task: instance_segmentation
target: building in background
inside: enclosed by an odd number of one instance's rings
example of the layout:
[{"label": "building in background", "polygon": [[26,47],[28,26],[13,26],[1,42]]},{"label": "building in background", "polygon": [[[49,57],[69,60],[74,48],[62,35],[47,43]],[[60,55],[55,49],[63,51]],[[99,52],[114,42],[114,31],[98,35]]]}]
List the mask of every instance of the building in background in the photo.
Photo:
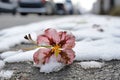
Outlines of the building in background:
[{"label": "building in background", "polygon": [[120,0],[98,0],[94,3],[93,7],[92,12],[96,14],[109,14],[115,11],[116,13],[116,9],[117,9],[119,13],[120,7]]}]

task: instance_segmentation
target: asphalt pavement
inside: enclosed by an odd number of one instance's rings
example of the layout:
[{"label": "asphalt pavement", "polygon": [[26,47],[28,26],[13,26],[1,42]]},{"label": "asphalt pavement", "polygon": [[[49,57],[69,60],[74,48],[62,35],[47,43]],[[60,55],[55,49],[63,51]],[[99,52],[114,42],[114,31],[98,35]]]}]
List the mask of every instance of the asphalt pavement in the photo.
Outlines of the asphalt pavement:
[{"label": "asphalt pavement", "polygon": [[64,17],[64,15],[44,15],[30,14],[26,16],[22,16],[18,14],[17,15],[7,14],[0,14],[0,30],[7,28],[13,27],[21,25],[29,24],[30,23],[42,21],[46,20],[53,19],[61,17]]}]

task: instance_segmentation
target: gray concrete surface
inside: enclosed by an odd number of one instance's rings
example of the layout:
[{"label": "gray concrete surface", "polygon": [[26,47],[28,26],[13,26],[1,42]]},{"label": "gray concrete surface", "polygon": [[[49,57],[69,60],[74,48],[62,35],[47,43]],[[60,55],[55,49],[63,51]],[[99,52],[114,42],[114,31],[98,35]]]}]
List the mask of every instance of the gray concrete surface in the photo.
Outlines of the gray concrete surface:
[{"label": "gray concrete surface", "polygon": [[105,62],[106,65],[102,68],[100,69],[88,69],[86,70],[82,68],[81,67],[78,63],[79,62],[75,62],[71,65],[67,66],[60,71],[58,72],[53,72],[48,74],[42,73],[40,73],[38,68],[33,67],[31,62],[16,63],[11,65],[12,64],[6,64],[8,65],[4,68],[9,69],[15,70],[14,74],[10,80],[120,80],[120,61],[111,61],[109,62]]},{"label": "gray concrete surface", "polygon": [[[4,66],[4,70],[14,70],[14,72],[13,76],[9,79],[7,80],[120,80],[120,61],[116,60],[111,60],[113,61],[106,61],[108,62],[101,61],[105,63],[105,64],[102,68],[98,69],[97,68],[91,69],[83,69],[78,63],[80,62],[74,61],[74,63],[70,65],[65,67],[61,70],[58,72],[53,72],[48,74],[42,73],[39,72],[39,68],[37,68],[33,66],[33,62],[29,62],[13,63],[7,63],[5,67]],[[18,50],[22,48],[24,49],[25,48],[29,48],[33,46],[32,44],[26,44],[22,43],[22,44],[17,45],[9,49],[12,50]]]},{"label": "gray concrete surface", "polygon": [[64,15],[51,15],[53,16],[46,15],[48,16],[44,15],[30,14],[26,16],[22,16],[18,14],[14,16],[15,15],[9,14],[0,14],[0,30],[7,28],[14,27],[15,26],[28,24],[34,22],[42,21],[46,20],[53,19],[61,17],[64,17]]},{"label": "gray concrete surface", "polygon": [[[47,74],[43,73],[40,73],[38,68],[34,67],[33,68],[33,63],[31,62],[12,63],[6,63],[6,67],[5,65],[4,70],[14,70],[14,75],[9,79],[7,80],[120,80],[120,61],[116,60],[112,60],[112,61],[105,62],[105,64],[102,68],[98,69],[86,69],[86,70],[82,68],[81,67],[78,63],[80,62],[76,62],[76,61],[72,64],[68,66],[67,66],[60,71],[59,72],[55,72]],[[25,17],[22,17],[18,15],[14,16],[6,15],[0,15],[0,29],[2,29],[6,28],[23,24],[27,24],[32,22],[41,21],[39,20],[44,20],[56,18],[60,17],[58,16],[41,16],[33,15],[29,15]],[[22,43],[23,44],[19,44],[14,46],[9,49],[11,50],[17,50],[31,47],[34,45],[30,44],[26,44]],[[2,80],[1,77],[0,80]]]}]

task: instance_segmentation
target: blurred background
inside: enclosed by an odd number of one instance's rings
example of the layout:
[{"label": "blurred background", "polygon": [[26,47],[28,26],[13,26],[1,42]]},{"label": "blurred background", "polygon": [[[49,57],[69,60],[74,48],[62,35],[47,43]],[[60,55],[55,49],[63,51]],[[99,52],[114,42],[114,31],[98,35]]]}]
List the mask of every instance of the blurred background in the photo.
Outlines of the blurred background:
[{"label": "blurred background", "polygon": [[91,14],[104,15],[108,15],[119,16],[120,14],[120,0],[0,0],[0,29],[6,28],[9,27],[18,25],[22,25],[27,24],[33,22],[45,20],[57,18],[67,16],[74,15]]},{"label": "blurred background", "polygon": [[77,14],[86,13],[84,12],[88,11],[92,8],[93,2],[94,4],[95,0],[87,0],[89,1],[85,0],[84,1],[82,0],[0,0],[0,13],[12,13],[14,16],[16,13],[20,13],[19,14],[24,16],[28,14],[33,13],[41,15],[57,15],[55,14],[60,15],[73,14]]}]

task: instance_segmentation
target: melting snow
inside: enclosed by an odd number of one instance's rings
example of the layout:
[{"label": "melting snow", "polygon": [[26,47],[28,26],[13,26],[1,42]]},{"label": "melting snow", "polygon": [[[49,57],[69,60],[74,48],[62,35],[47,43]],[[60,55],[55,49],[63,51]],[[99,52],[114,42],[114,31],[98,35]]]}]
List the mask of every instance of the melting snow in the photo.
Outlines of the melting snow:
[{"label": "melting snow", "polygon": [[[46,21],[39,22],[37,23],[33,23],[28,25],[18,26],[0,31],[0,51],[3,51],[8,49],[12,46],[19,44],[22,42],[28,42],[23,38],[27,33],[31,33],[34,32],[38,34],[40,34],[47,28],[54,28],[60,31],[67,31],[71,32],[75,35],[76,39],[76,45],[74,49],[76,56],[75,60],[79,61],[82,60],[98,60],[100,59],[109,61],[108,60],[116,59],[120,60],[120,18],[108,16],[104,16],[88,15],[84,15],[82,16],[71,16],[59,19],[50,20]],[[33,61],[33,55],[36,50],[30,50],[32,51],[20,52],[6,52],[2,54],[1,55],[1,56],[5,62],[9,62],[9,63],[13,62],[28,61]],[[46,73],[56,70],[53,68],[57,66],[61,66],[61,64],[59,63],[55,63],[51,62],[51,63],[41,66],[41,68],[40,72],[48,72]],[[90,65],[91,66],[85,68],[93,67],[97,65],[97,67],[101,67],[100,66],[98,63],[92,62],[88,62],[90,63],[82,63],[82,66]],[[51,69],[47,68],[51,65]],[[95,63],[95,65],[91,65],[94,63]],[[34,39],[36,39],[35,36]]]},{"label": "melting snow", "polygon": [[12,77],[14,71],[10,70],[1,70],[0,73],[0,77],[2,80],[9,79]]},{"label": "melting snow", "polygon": [[10,51],[4,52],[0,55],[2,59],[4,59],[11,56],[15,55],[23,51],[21,50],[17,51]]},{"label": "melting snow", "polygon": [[[16,54],[12,56],[10,56],[4,59],[3,61],[11,63],[15,62],[19,62],[23,61],[21,62],[26,61],[33,61],[33,55],[37,49],[29,51],[18,53],[20,54]],[[4,54],[4,53],[3,52],[3,54]]]},{"label": "melting snow", "polygon": [[0,61],[0,70],[5,66],[5,62],[1,60]]},{"label": "melting snow", "polygon": [[94,61],[90,61],[88,62],[82,62],[78,63],[80,64],[82,68],[86,69],[95,68],[100,68],[105,64],[103,63]]},{"label": "melting snow", "polygon": [[53,59],[51,56],[50,61],[51,62],[44,64],[46,65],[41,65],[40,68],[40,72],[44,72],[49,73],[54,71],[58,71],[62,69],[65,65],[56,61],[54,57]]}]

